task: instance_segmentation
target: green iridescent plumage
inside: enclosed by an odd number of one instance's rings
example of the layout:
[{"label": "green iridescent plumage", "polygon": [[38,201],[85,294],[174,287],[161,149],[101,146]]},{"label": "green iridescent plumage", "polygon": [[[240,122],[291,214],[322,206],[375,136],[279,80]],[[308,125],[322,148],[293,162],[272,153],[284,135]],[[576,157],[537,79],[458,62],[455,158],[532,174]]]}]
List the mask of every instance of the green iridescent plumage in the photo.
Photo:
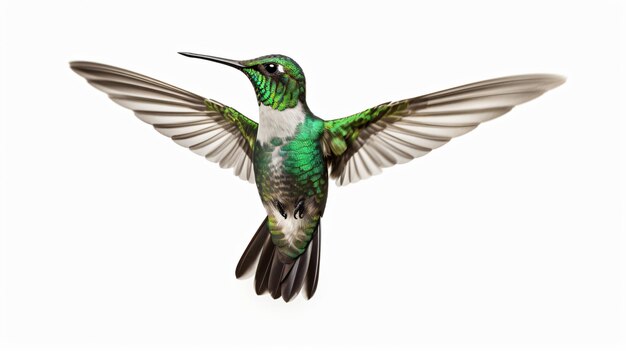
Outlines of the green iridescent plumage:
[{"label": "green iridescent plumage", "polygon": [[[246,67],[241,70],[248,76],[255,89],[259,103],[277,110],[282,111],[288,108],[293,108],[297,105],[298,101],[304,101],[305,97],[305,79],[301,68],[292,60],[287,57],[280,55],[269,55],[256,59],[242,62]],[[260,67],[268,63],[273,63],[279,65],[283,68],[283,72],[271,76]]]},{"label": "green iridescent plumage", "polygon": [[389,110],[389,107],[386,103],[372,108],[368,109],[359,113],[343,118],[333,120],[325,121],[324,126],[327,131],[328,142],[331,150],[336,157],[344,153],[348,147],[347,145],[356,139],[361,129],[373,122],[375,122]]},{"label": "green iridescent plumage", "polygon": [[294,139],[288,142],[285,146],[281,148],[281,155],[285,156],[284,163],[285,171],[289,174],[293,175],[296,181],[300,185],[313,185],[313,189],[308,189],[307,196],[320,196],[322,192],[320,185],[325,183],[324,179],[320,179],[325,170],[325,164],[323,154],[319,140],[323,132],[324,124],[322,120],[316,118],[308,117],[300,126]]}]

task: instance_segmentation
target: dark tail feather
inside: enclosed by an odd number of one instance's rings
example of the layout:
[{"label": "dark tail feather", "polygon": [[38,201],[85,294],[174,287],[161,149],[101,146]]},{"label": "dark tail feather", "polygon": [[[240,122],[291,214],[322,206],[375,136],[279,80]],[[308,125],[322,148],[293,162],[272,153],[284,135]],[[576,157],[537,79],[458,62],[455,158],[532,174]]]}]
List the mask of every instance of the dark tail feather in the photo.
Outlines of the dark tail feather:
[{"label": "dark tail feather", "polygon": [[307,273],[306,280],[305,294],[307,299],[311,299],[315,293],[317,286],[319,278],[320,253],[321,235],[321,221],[320,221],[308,249],[311,251],[311,255]]},{"label": "dark tail feather", "polygon": [[269,230],[267,224],[267,216],[261,224],[242,255],[236,268],[236,278],[239,278],[247,274],[251,269],[257,258],[258,258],[264,243],[269,236]]},{"label": "dark tail feather", "polygon": [[285,279],[281,285],[281,294],[285,302],[288,302],[294,298],[298,293],[301,289],[308,269],[309,261],[311,255],[311,251],[308,247],[304,254],[299,257],[294,264],[289,274]]},{"label": "dark tail feather", "polygon": [[306,296],[310,299],[315,292],[319,274],[319,255],[320,233],[319,224],[305,252],[294,260],[282,254],[275,248],[266,224],[266,218],[244,252],[235,272],[238,278],[250,270],[255,261],[259,257],[255,275],[255,291],[259,295],[269,291],[270,295],[275,299],[282,297],[284,301],[289,302],[298,294],[304,285],[306,285]]},{"label": "dark tail feather", "polygon": [[274,255],[275,247],[271,240],[270,236],[268,236],[265,241],[259,261],[257,267],[255,277],[255,290],[257,295],[261,295],[265,293],[268,289],[268,285],[270,270],[272,264],[272,260]]},{"label": "dark tail feather", "polygon": [[283,264],[281,264],[278,258],[278,252],[274,250],[274,254],[272,260],[270,269],[268,285],[268,289],[272,298],[277,299],[280,295],[280,287],[281,277],[283,270]]}]

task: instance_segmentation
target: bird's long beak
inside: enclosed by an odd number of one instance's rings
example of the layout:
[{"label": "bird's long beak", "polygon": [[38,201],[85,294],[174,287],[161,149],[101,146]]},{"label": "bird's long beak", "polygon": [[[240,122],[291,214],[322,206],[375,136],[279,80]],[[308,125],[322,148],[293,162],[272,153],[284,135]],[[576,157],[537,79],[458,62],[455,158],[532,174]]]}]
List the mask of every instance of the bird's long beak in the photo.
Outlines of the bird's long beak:
[{"label": "bird's long beak", "polygon": [[236,68],[240,70],[245,67],[246,67],[238,61],[229,59],[222,58],[211,56],[205,55],[186,52],[179,52],[181,55],[193,58],[203,59],[211,61],[220,63]]}]

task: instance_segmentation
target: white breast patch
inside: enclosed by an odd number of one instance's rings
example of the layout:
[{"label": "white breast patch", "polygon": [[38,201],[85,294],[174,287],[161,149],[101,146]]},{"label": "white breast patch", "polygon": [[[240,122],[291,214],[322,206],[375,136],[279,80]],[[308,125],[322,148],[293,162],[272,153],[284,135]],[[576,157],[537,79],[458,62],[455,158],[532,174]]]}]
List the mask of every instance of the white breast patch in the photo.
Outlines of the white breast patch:
[{"label": "white breast patch", "polygon": [[283,139],[292,137],[296,134],[298,126],[304,121],[306,114],[300,102],[295,107],[281,111],[276,110],[262,104],[259,109],[259,124],[257,132],[257,140],[262,144],[268,143],[274,138],[278,138]]}]

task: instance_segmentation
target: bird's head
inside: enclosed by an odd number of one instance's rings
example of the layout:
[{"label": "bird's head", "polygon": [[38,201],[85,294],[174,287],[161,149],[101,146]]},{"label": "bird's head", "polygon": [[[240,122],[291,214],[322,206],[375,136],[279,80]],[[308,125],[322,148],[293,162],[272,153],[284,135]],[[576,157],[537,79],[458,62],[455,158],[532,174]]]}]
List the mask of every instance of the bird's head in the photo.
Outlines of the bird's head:
[{"label": "bird's head", "polygon": [[269,55],[249,60],[240,61],[204,55],[182,52],[180,54],[190,57],[204,59],[224,64],[236,68],[244,73],[252,83],[255,89],[258,103],[281,111],[286,109],[295,107],[299,101],[306,105],[305,98],[305,76],[300,66],[292,59],[283,55]]}]

